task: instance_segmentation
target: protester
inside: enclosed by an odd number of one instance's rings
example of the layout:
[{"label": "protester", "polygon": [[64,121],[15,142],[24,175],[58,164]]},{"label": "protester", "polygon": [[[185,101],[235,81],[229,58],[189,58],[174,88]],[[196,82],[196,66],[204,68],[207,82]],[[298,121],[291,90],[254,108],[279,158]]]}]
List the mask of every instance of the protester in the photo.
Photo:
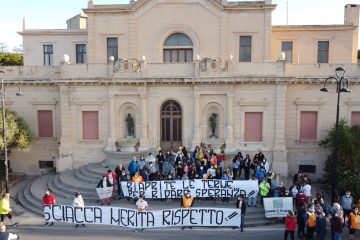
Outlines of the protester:
[{"label": "protester", "polygon": [[237,200],[236,205],[236,207],[237,209],[241,209],[241,216],[240,231],[243,232],[244,222],[244,221],[246,210],[245,196],[242,194],[241,193]]},{"label": "protester", "polygon": [[[80,193],[78,191],[76,194],[75,192],[75,197],[73,201],[73,207],[77,208],[81,208],[82,210],[84,207],[84,202],[82,197]],[[75,228],[78,228],[79,224],[77,224],[76,223]],[[85,224],[80,224],[84,227],[85,227]]]},{"label": "protester", "polygon": [[6,217],[8,218],[12,225],[10,226],[15,226],[19,223],[14,223],[12,220],[12,216],[11,211],[12,211],[10,207],[10,193],[6,192],[3,197],[0,201],[0,215],[1,219],[0,221],[0,225],[2,225]]},{"label": "protester", "polygon": [[[226,180],[224,181],[228,180],[232,180],[232,178],[230,176],[230,169],[228,169],[225,171],[224,172],[221,177],[221,180]],[[223,197],[222,200],[222,202],[226,202],[229,203],[229,197]]]},{"label": "protester", "polygon": [[[256,189],[254,194],[249,197],[248,202],[248,207],[252,206],[256,208],[257,207],[256,203],[258,194],[259,193],[259,189]],[[258,183],[258,179],[257,181],[256,177],[253,176],[250,181],[256,181],[256,183]]]},{"label": "protester", "polygon": [[118,200],[122,199],[124,196],[124,194],[122,190],[121,183],[124,182],[130,181],[130,176],[127,174],[126,173],[125,168],[118,177],[118,181],[117,179],[118,185]]},{"label": "protester", "polygon": [[306,214],[305,205],[303,204],[297,207],[297,215],[298,233],[298,238],[301,239],[305,236],[305,224],[304,215]]},{"label": "protester", "polygon": [[[99,182],[97,186],[97,188],[103,188],[112,187],[112,185],[106,175],[103,175],[103,177]],[[110,198],[104,198],[99,201],[101,201],[101,205],[104,205],[105,200],[106,200],[108,205],[112,204],[110,202]]]},{"label": "protester", "polygon": [[297,219],[293,211],[290,210],[285,218],[285,227],[284,240],[287,240],[288,238],[289,233],[290,235],[291,240],[294,240],[294,234],[296,229]]},{"label": "protester", "polygon": [[140,172],[135,172],[134,176],[131,178],[131,182],[144,182],[144,181],[143,177],[138,173]]},{"label": "protester", "polygon": [[235,155],[235,156],[232,163],[233,176],[233,180],[236,180],[236,176],[237,176],[240,165],[240,160],[238,155]]},{"label": "protester", "polygon": [[349,218],[349,216],[352,210],[353,204],[353,198],[350,191],[346,191],[345,195],[341,197],[341,206],[343,209],[343,214],[344,212],[343,218],[344,216],[344,221],[346,221],[346,217]]},{"label": "protester", "polygon": [[308,202],[308,197],[304,194],[304,190],[302,189],[300,189],[299,192],[296,197],[296,206],[298,207],[302,205],[306,206]]},{"label": "protester", "polygon": [[[142,195],[140,195],[138,200],[137,201],[135,205],[136,205],[136,209],[140,212],[144,212],[148,211],[148,203],[144,200],[144,196]],[[136,232],[141,231],[142,233],[144,229],[143,228],[141,229],[135,229],[134,231]]]},{"label": "protester", "polygon": [[[328,217],[330,221],[331,230],[331,234],[332,240],[335,240],[335,229],[337,222],[337,214],[341,209],[341,207],[339,203],[335,202],[331,208],[330,208],[329,212]],[[337,200],[338,199],[334,200],[337,201]]]},{"label": "protester", "polygon": [[[185,196],[183,196],[181,203],[181,207],[184,208],[192,208],[194,204],[194,198],[192,197],[190,192],[187,192]],[[183,231],[185,228],[185,226],[183,226],[182,229]],[[189,228],[192,229],[191,225]]]},{"label": "protester", "polygon": [[114,171],[117,176],[120,176],[122,171],[126,170],[125,169],[125,168],[122,164],[118,164],[118,165],[115,169]]},{"label": "protester", "polygon": [[139,171],[139,167],[136,157],[134,156],[132,160],[129,164],[128,166],[128,170],[130,174],[131,177],[135,175],[135,173]]},{"label": "protester", "polygon": [[107,179],[108,179],[110,183],[113,187],[113,197],[115,201],[116,198],[116,190],[118,190],[114,187],[116,186],[115,182],[118,177],[116,174],[117,173],[112,172],[110,169],[106,171],[108,172],[105,174]]},{"label": "protester", "polygon": [[165,158],[162,151],[160,150],[157,156],[156,155],[156,159],[158,163],[158,167],[161,178],[162,178],[162,177],[164,174],[164,164]]},{"label": "protester", "polygon": [[12,240],[19,239],[19,238],[16,234],[12,233],[6,232],[6,226],[3,224],[1,224],[0,227],[0,240]]},{"label": "protester", "polygon": [[309,202],[307,201],[311,200],[311,184],[310,186],[309,181],[305,181],[304,184],[304,186],[302,187],[304,194],[307,198],[306,201]]},{"label": "protester", "polygon": [[154,165],[155,164],[155,160],[156,160],[154,156],[153,157],[152,153],[148,153],[150,154],[148,156],[145,160],[148,165],[151,161]]},{"label": "protester", "polygon": [[248,154],[246,154],[246,156],[244,160],[245,162],[245,180],[249,180],[250,176],[251,162],[250,155]]},{"label": "protester", "polygon": [[261,204],[264,205],[263,199],[267,197],[269,193],[270,189],[270,184],[268,183],[266,178],[263,178],[262,181],[259,186],[259,190],[261,199]]},{"label": "protester", "polygon": [[316,218],[315,210],[313,204],[309,204],[308,207],[308,209],[305,215],[304,214],[304,219],[306,227],[306,239],[309,240],[313,240],[314,238],[314,234],[316,226],[317,216]]},{"label": "protester", "polygon": [[358,211],[359,210],[357,206],[355,206],[354,208],[353,206],[353,211],[350,213],[349,218],[348,224],[349,226],[349,238],[350,240],[354,240],[355,238],[355,232],[360,229],[360,215]]},{"label": "protester", "polygon": [[[49,205],[53,205],[56,204],[56,200],[54,195],[50,194],[49,190],[47,190],[44,195],[42,199],[43,203],[43,206]],[[43,225],[47,226],[49,223],[49,227],[54,225],[54,222],[48,223],[50,222],[45,222],[45,224]]]},{"label": "protester", "polygon": [[326,216],[324,212],[320,212],[322,213],[319,213],[316,224],[315,232],[317,237],[317,240],[325,240],[326,234],[326,224],[327,224],[325,216]]},{"label": "protester", "polygon": [[335,240],[339,240],[341,239],[341,235],[343,231],[344,221],[343,213],[340,209],[335,215],[335,218],[333,222],[334,225],[333,229],[334,229],[335,236]]}]

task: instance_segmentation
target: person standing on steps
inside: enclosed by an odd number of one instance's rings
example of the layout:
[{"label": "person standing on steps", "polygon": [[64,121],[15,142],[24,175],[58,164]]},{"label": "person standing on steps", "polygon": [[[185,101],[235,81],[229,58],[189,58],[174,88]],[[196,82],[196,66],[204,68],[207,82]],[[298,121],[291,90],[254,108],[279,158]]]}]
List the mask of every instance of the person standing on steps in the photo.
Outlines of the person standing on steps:
[{"label": "person standing on steps", "polygon": [[[242,194],[241,193],[237,200],[236,204],[236,208],[239,209],[241,209],[241,218],[240,227],[240,231],[243,232],[244,223],[244,219],[246,211],[246,209],[245,196]],[[235,227],[232,228],[235,229]]]},{"label": "person standing on steps", "polygon": [[[193,207],[194,203],[194,197],[192,197],[190,192],[187,192],[185,196],[183,196],[181,203],[181,207],[184,208],[188,208],[188,209]],[[183,231],[185,228],[185,226],[183,226],[182,229]],[[191,225],[189,228],[192,229]]]},{"label": "person standing on steps", "polygon": [[[84,202],[82,197],[80,193],[78,191],[75,195],[75,197],[73,201],[73,207],[75,208],[79,208],[83,209],[84,207]],[[78,227],[80,224],[76,224],[75,227],[75,228],[79,228]],[[85,224],[81,224],[84,228],[85,226]]]},{"label": "person standing on steps", "polygon": [[[49,190],[47,190],[44,195],[42,201],[43,199],[43,206],[49,205],[53,205],[56,204],[56,200],[54,195],[50,194]],[[53,226],[54,224],[54,222],[51,222],[49,225],[49,222],[45,222],[45,224],[43,225],[48,226],[46,225]]]},{"label": "person standing on steps", "polygon": [[[106,175],[103,175],[103,177],[99,182],[97,186],[97,188],[103,188],[112,187],[112,185]],[[110,206],[110,198],[106,198],[108,206],[109,204]],[[104,205],[105,199],[101,199],[100,202],[101,200],[101,205]]]},{"label": "person standing on steps", "polygon": [[10,207],[10,193],[8,192],[6,192],[2,199],[0,201],[0,215],[1,219],[0,222],[0,226],[1,224],[2,226],[6,216],[8,218],[12,225],[10,226],[15,226],[19,223],[14,223],[12,220],[12,216],[11,211],[12,211]]}]

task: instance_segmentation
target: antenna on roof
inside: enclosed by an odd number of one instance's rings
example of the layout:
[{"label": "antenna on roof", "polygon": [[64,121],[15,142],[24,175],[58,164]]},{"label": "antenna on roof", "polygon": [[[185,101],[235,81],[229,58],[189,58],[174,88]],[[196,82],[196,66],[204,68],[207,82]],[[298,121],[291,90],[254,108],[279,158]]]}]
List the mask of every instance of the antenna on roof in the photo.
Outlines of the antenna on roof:
[{"label": "antenna on roof", "polygon": [[24,32],[26,28],[25,21],[25,17],[23,17],[23,20],[22,29]]}]

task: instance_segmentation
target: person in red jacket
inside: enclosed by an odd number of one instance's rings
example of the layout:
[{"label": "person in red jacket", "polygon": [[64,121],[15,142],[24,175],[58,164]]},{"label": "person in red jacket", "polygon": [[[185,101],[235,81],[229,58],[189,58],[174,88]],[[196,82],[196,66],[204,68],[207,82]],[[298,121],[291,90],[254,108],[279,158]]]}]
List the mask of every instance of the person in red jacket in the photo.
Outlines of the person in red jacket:
[{"label": "person in red jacket", "polygon": [[296,196],[296,206],[299,207],[303,205],[306,207],[306,206],[308,202],[308,198],[304,193],[303,189],[300,189],[298,194]]},{"label": "person in red jacket", "polygon": [[284,240],[287,240],[288,238],[289,232],[291,240],[294,240],[294,234],[296,229],[297,219],[293,211],[290,210],[285,218],[285,227]]},{"label": "person in red jacket", "polygon": [[[43,203],[43,206],[49,205],[53,205],[56,204],[56,200],[54,195],[50,194],[49,190],[48,189],[45,193],[45,194],[42,199]],[[49,226],[53,226],[54,224],[54,222],[51,222]],[[45,222],[45,226],[49,224],[49,222]]]}]

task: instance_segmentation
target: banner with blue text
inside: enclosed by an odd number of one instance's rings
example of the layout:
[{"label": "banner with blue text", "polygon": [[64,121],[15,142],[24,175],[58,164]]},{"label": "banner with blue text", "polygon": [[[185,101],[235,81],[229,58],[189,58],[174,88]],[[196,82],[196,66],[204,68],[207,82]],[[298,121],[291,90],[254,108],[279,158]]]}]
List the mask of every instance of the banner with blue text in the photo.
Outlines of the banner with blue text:
[{"label": "banner with blue text", "polygon": [[124,196],[135,198],[143,194],[145,198],[158,199],[167,198],[165,199],[174,198],[180,198],[189,191],[193,197],[201,198],[204,197],[213,197],[217,198],[224,197],[237,197],[241,194],[243,194],[247,197],[252,196],[258,189],[258,184],[256,181],[238,180],[225,180],[211,179],[207,180],[195,179],[193,180],[167,180],[159,181],[137,182],[122,182],[121,185]]},{"label": "banner with blue text", "polygon": [[169,209],[152,211],[140,212],[136,210],[124,208],[112,207],[89,206],[82,208],[70,206],[58,205],[46,205],[44,208],[44,217],[46,222],[64,222],[76,224],[95,224],[110,225],[131,228],[159,228],[163,227],[202,226],[225,227],[240,226],[240,209],[230,208],[189,208]]}]

